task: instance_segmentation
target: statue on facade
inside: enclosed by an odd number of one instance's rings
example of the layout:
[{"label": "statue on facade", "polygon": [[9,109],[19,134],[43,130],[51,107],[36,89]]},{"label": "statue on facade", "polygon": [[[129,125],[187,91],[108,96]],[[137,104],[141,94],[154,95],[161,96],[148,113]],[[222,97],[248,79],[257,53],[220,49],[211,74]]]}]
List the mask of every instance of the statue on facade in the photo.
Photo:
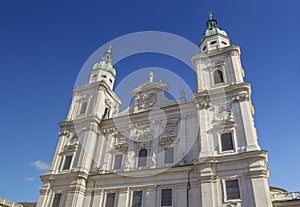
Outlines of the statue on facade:
[{"label": "statue on facade", "polygon": [[154,151],[151,156],[151,167],[155,167],[156,165],[156,155]]}]

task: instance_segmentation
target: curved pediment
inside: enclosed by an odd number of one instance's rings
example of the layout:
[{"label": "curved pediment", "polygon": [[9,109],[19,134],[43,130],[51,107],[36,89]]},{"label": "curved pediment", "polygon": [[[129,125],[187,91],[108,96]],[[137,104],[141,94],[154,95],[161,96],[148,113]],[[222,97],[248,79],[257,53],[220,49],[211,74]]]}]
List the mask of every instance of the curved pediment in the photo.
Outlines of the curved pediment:
[{"label": "curved pediment", "polygon": [[169,99],[166,97],[165,92],[169,89],[169,85],[165,83],[159,82],[153,82],[153,73],[150,72],[148,81],[139,86],[131,91],[130,93],[132,96],[133,100],[130,106],[122,112],[118,113],[121,114],[119,115],[126,114],[136,113],[148,110],[153,109],[161,108],[167,106],[177,104],[177,101]]}]

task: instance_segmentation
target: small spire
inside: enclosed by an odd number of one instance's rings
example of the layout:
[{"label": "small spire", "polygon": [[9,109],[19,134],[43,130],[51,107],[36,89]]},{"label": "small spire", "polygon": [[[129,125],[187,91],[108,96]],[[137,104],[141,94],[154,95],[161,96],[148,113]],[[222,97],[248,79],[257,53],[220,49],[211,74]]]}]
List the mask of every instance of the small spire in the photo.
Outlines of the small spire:
[{"label": "small spire", "polygon": [[210,10],[209,15],[209,19],[212,20],[213,18],[213,14]]}]

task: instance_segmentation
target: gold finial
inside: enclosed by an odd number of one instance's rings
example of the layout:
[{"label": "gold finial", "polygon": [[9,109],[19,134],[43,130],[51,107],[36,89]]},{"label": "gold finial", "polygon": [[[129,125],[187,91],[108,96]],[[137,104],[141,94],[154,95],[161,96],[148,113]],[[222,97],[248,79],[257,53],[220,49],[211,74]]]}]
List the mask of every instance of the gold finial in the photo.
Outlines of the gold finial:
[{"label": "gold finial", "polygon": [[213,16],[212,12],[210,10],[209,15],[210,20],[212,20]]}]

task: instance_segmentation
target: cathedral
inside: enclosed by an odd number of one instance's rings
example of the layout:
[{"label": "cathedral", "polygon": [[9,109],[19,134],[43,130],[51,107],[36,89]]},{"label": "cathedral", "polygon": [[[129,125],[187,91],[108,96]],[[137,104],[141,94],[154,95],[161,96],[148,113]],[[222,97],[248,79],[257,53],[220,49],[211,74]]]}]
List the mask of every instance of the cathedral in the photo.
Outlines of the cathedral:
[{"label": "cathedral", "polygon": [[118,111],[122,103],[114,91],[114,83],[117,77],[112,61],[112,47],[108,48],[102,59],[91,68],[88,83],[73,89],[73,96],[67,117],[60,125],[59,139],[49,172],[41,177],[43,183],[37,205],[39,207],[231,207],[272,207],[272,202],[268,180],[269,172],[267,167],[268,153],[259,147],[253,118],[254,110],[251,100],[251,85],[244,81],[244,71],[241,63],[239,46],[232,45],[226,32],[218,27],[216,20],[210,15],[206,29],[200,42],[200,53],[190,57],[196,71],[197,88],[191,97],[191,101],[187,101],[183,90],[179,100],[171,100],[166,95],[169,89],[168,83],[154,82],[153,73],[145,74],[146,81],[131,91],[132,101],[126,110]]}]

